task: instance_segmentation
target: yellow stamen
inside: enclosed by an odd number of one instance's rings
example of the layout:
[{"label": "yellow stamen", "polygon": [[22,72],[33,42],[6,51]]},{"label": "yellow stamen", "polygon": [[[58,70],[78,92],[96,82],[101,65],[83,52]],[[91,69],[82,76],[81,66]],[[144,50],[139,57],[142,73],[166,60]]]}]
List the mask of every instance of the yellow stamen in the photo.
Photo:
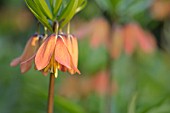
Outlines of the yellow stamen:
[{"label": "yellow stamen", "polygon": [[44,69],[43,71],[46,72],[48,72],[50,68],[51,65],[49,63]]},{"label": "yellow stamen", "polygon": [[50,66],[51,64],[50,71],[52,73],[54,73],[54,61],[55,63],[54,59],[55,61],[54,56],[54,52],[53,54],[50,61]]},{"label": "yellow stamen", "polygon": [[58,70],[59,69],[55,68],[55,72],[54,75],[55,73],[55,78],[59,77],[58,76]]},{"label": "yellow stamen", "polygon": [[53,71],[55,75],[56,79],[58,75],[58,71],[57,67],[58,63],[55,61],[54,60],[53,67]]}]

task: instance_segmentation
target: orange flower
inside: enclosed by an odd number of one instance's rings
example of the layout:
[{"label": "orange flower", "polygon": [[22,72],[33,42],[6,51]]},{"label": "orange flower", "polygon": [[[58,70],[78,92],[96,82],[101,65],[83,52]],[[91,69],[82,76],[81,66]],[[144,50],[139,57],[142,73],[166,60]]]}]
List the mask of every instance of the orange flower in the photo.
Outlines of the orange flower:
[{"label": "orange flower", "polygon": [[153,0],[153,4],[151,6],[151,13],[154,18],[158,20],[163,20],[169,17],[170,15],[170,0]]},{"label": "orange flower", "polygon": [[64,72],[67,71],[68,71],[72,74],[75,74],[76,72],[80,74],[80,72],[77,68],[78,54],[78,49],[77,40],[74,36],[70,35],[67,36],[62,34],[63,35],[59,35],[53,34],[52,35],[48,37],[40,47],[37,52],[35,59],[35,63],[37,70],[40,70],[45,75],[49,72],[54,73],[57,78],[57,74],[58,69]]},{"label": "orange flower", "polygon": [[109,35],[111,27],[107,21],[105,20],[107,19],[101,18],[97,18],[88,23],[84,23],[86,24],[81,26],[84,26],[79,28],[76,30],[76,36],[80,37],[84,38],[82,37],[90,36],[90,44],[92,48],[97,48],[101,45],[103,45],[108,46],[109,40]]},{"label": "orange flower", "polygon": [[154,36],[150,35],[152,34],[144,30],[136,23],[130,23],[126,25],[121,27],[119,26],[115,26],[114,30],[113,28],[112,36],[111,47],[110,52],[113,58],[115,59],[119,57],[122,51],[126,51],[124,52],[128,55],[132,55],[135,51],[136,49],[141,50],[146,53],[153,53],[155,51],[156,47],[156,42],[154,38]]},{"label": "orange flower", "polygon": [[124,41],[125,47],[125,52],[129,55],[131,55],[137,47],[138,47],[142,50],[147,53],[151,53],[154,52],[155,48],[156,50],[156,43],[153,36],[148,32],[147,32],[140,27],[141,26],[135,23],[129,23],[131,24],[126,24],[128,25],[124,26],[124,37],[125,43]]},{"label": "orange flower", "polygon": [[35,55],[35,54],[37,50],[40,45],[40,41],[41,35],[35,34],[28,40],[28,41],[26,45],[23,53],[20,57],[16,58],[13,60],[12,61],[10,64],[10,66],[11,66],[13,67],[18,65],[19,63],[20,65],[21,73],[25,73],[26,72],[31,68]]}]

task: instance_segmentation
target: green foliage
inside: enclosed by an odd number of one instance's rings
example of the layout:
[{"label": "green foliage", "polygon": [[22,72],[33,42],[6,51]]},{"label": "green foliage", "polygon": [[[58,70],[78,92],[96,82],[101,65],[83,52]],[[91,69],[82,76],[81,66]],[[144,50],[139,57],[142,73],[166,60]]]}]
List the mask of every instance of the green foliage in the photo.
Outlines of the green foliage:
[{"label": "green foliage", "polygon": [[102,46],[101,46],[98,48],[91,48],[89,44],[88,40],[82,40],[84,41],[80,42],[79,51],[79,63],[80,67],[79,65],[80,70],[82,70],[82,73],[86,73],[91,74],[97,73],[99,70],[103,70],[107,68],[108,58],[107,60],[108,56],[108,53],[106,47]]},{"label": "green foliage", "polygon": [[[41,1],[42,0],[25,0],[26,3],[28,7],[37,19],[46,27],[52,32],[53,24],[55,21],[59,22],[60,26],[58,27],[62,28],[72,19],[74,15],[85,7],[87,1],[85,0],[70,0],[69,2],[64,0],[50,0],[50,7],[45,0]],[[62,7],[66,5],[65,3],[67,3],[67,5],[66,7]]]},{"label": "green foliage", "polygon": [[[112,105],[112,113],[170,113],[170,89],[169,85],[170,75],[169,77],[170,69],[170,55],[164,52],[159,50],[153,55],[148,55],[141,53],[137,53],[132,56],[126,56],[124,53],[119,59],[112,61],[108,61],[108,53],[106,48],[102,46],[94,49],[90,47],[88,41],[80,40],[79,47],[79,67],[82,75],[78,77],[87,77],[107,68],[108,62],[113,62],[112,68],[113,82],[115,82],[117,88],[112,97],[113,98]],[[33,69],[26,74],[20,75],[19,66],[16,68],[10,68],[9,65],[11,59],[17,56],[21,53],[21,45],[18,43],[13,43],[14,38],[16,31],[10,32],[11,26],[6,24],[1,19],[0,24],[1,24],[0,28],[4,36],[0,35],[0,63],[1,61],[0,69],[1,73],[0,80],[0,112],[5,113],[45,113],[47,108],[48,77],[44,77]],[[155,29],[158,22],[154,22],[153,25],[151,19],[148,15],[148,8],[151,3],[151,0],[95,0],[98,5],[97,7],[93,0],[89,0],[88,8],[82,14],[84,18],[87,18],[101,15],[105,11],[111,16],[112,21],[118,23],[118,22],[123,23],[131,21],[137,21],[143,26],[147,27],[150,31],[150,24],[152,24],[152,28]],[[35,0],[25,0],[27,5],[31,11],[42,24],[48,28],[48,30],[52,31],[52,23],[60,18],[60,24],[63,26],[77,13],[84,7],[87,1],[83,0],[48,0],[50,1],[44,0],[43,2]],[[56,79],[55,106],[55,112],[64,113],[97,113],[102,112],[106,105],[106,100],[97,94],[91,93],[85,97],[81,98],[72,98],[70,99],[59,95],[58,87],[61,87],[62,79],[65,75],[63,75]],[[26,35],[21,34],[19,39],[22,39]],[[6,22],[11,23],[15,30],[14,22]],[[77,8],[68,8],[70,5]],[[72,10],[71,14],[68,10]],[[18,34],[15,39],[18,38]],[[18,2],[16,1],[12,3]],[[100,10],[104,11],[100,12]]]},{"label": "green foliage", "polygon": [[[160,52],[158,52],[154,55],[150,55],[140,54],[140,53],[133,57],[133,58],[126,56],[123,55],[121,58],[114,62],[113,71],[114,79],[118,82],[119,86],[118,92],[117,93],[114,99],[115,99],[115,105],[117,109],[117,113],[124,113],[129,112],[127,111],[135,107],[136,105],[136,108],[135,113],[149,113],[158,110],[159,113],[163,113],[163,111],[170,112],[170,109],[167,109],[166,106],[169,106],[170,103],[169,98],[170,100],[170,90],[168,86],[170,78],[169,73],[170,62],[169,61],[166,55],[165,55]],[[133,102],[132,102],[131,98],[132,98],[135,92],[138,92],[137,100],[134,102],[137,103],[132,105],[134,106],[131,106]],[[131,103],[130,105],[128,104]]]},{"label": "green foliage", "polygon": [[[144,19],[145,19],[147,13],[148,15],[148,10],[152,2],[151,0],[95,0],[97,4],[103,12],[107,13],[110,19],[110,20],[115,21],[118,23],[126,23],[132,21],[140,21],[144,22],[144,23],[149,21],[150,23],[151,19],[150,18],[146,18],[148,19],[142,21],[141,18]],[[137,17],[141,16],[140,17],[140,18]]]},{"label": "green foliage", "polygon": [[[62,1],[63,0],[57,0],[55,1],[54,12],[54,16],[57,16],[57,14],[61,5]],[[53,1],[53,3],[54,3],[54,2]]]},{"label": "green foliage", "polygon": [[78,4],[78,0],[70,0],[70,1],[66,7],[65,9],[64,7],[64,9],[59,16],[58,20],[60,21],[58,22],[61,22],[60,28],[61,28],[69,22],[70,20],[74,15],[76,11]]},{"label": "green foliage", "polygon": [[136,113],[136,105],[137,93],[132,97],[131,103],[130,101],[128,108],[128,113]]},{"label": "green foliage", "polygon": [[48,20],[41,10],[39,6],[38,8],[38,5],[32,0],[25,0],[25,1],[27,5],[31,11],[39,21],[51,31],[52,31],[52,28]]}]

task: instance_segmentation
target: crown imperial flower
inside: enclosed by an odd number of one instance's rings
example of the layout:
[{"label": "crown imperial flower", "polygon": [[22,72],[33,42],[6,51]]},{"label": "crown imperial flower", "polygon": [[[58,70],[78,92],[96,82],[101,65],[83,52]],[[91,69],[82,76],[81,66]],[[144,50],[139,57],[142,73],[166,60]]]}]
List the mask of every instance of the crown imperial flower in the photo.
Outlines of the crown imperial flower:
[{"label": "crown imperial flower", "polygon": [[56,71],[60,70],[64,72],[68,71],[69,73],[73,74],[77,73],[76,72],[80,74],[80,72],[77,68],[78,54],[78,50],[77,39],[72,35],[67,35],[61,34],[59,35],[53,34],[49,36],[40,47],[37,52],[36,56],[35,57],[35,63],[36,69],[42,71],[42,72],[45,76],[48,72],[53,73],[54,73],[57,78],[58,72]]}]

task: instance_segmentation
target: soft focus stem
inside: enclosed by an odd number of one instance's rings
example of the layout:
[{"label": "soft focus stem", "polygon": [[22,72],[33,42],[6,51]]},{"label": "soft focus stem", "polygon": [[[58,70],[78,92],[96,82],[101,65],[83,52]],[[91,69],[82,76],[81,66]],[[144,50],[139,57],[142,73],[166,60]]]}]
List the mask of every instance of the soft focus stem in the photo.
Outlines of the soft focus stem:
[{"label": "soft focus stem", "polygon": [[52,72],[50,75],[49,91],[48,94],[48,109],[47,113],[53,113],[54,101],[54,92],[55,80],[55,76]]},{"label": "soft focus stem", "polygon": [[59,24],[56,20],[53,24],[53,32],[57,34],[58,34]]},{"label": "soft focus stem", "polygon": [[70,32],[70,21],[67,25],[67,33],[69,36]]}]

